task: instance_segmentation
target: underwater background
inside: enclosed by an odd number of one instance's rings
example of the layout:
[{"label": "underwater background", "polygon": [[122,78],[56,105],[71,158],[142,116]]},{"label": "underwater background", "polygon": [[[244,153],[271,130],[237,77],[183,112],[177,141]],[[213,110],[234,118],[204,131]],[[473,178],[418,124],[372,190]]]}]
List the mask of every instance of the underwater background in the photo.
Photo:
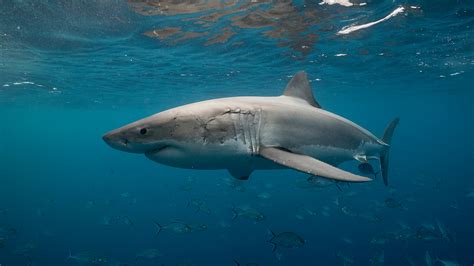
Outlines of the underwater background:
[{"label": "underwater background", "polygon": [[[474,177],[473,135],[474,3],[470,1],[361,1],[265,1],[166,0],[160,1],[38,1],[0,0],[0,265],[415,265],[473,265]],[[168,108],[212,98],[250,95],[279,96],[289,80],[299,70],[307,71],[315,96],[323,108],[347,118],[379,136],[394,117],[401,117],[392,141],[389,186],[384,186],[380,177],[369,183],[321,187],[303,174],[292,170],[255,171],[248,181],[235,180],[225,170],[213,171],[177,169],[155,163],[138,154],[120,152],[107,146],[101,138],[105,132]],[[292,232],[304,239],[304,244],[290,248],[279,246],[273,252],[272,233]],[[357,163],[349,163],[345,168],[358,173]]]}]

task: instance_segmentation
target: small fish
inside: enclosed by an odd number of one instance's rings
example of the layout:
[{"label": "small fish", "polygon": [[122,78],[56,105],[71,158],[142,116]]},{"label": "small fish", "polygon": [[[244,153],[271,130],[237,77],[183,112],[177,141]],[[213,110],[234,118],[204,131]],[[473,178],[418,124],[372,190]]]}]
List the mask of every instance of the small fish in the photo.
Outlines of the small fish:
[{"label": "small fish", "polygon": [[182,191],[183,191],[187,192],[192,191],[193,187],[193,185],[191,184],[184,184],[182,185],[178,188]]},{"label": "small fish", "polygon": [[28,264],[26,265],[31,266],[33,265],[33,261],[31,257],[32,256],[28,256],[26,257],[28,261]]},{"label": "small fish", "polygon": [[240,217],[246,218],[254,221],[257,222],[265,220],[265,216],[260,212],[257,210],[247,206],[238,207],[235,206],[234,205],[232,209],[233,215],[232,221]]},{"label": "small fish", "polygon": [[45,215],[44,210],[40,208],[37,208],[36,211],[37,216],[40,217],[44,217]]},{"label": "small fish", "polygon": [[306,189],[307,188],[325,188],[330,187],[335,185],[341,192],[342,190],[340,186],[337,181],[336,181],[318,176],[309,176],[304,183],[302,183],[298,184],[298,187]]},{"label": "small fish", "polygon": [[196,213],[201,212],[209,215],[211,214],[211,210],[207,207],[203,201],[198,199],[192,199],[192,200],[188,202],[187,207],[192,207],[196,208]]},{"label": "small fish", "polygon": [[432,266],[434,265],[433,260],[428,251],[426,251],[425,254],[425,261],[427,266]]},{"label": "small fish", "polygon": [[379,172],[375,172],[371,164],[367,162],[365,162],[358,165],[358,168],[360,172],[366,175],[373,175],[374,177],[375,180]]},{"label": "small fish", "polygon": [[208,226],[206,224],[196,223],[190,223],[189,225],[188,223],[188,227],[192,230],[190,231],[191,233],[196,232],[200,232],[204,231],[208,229]]},{"label": "small fish", "polygon": [[389,208],[403,208],[403,206],[400,201],[398,201],[393,198],[390,197],[385,199],[385,205]]},{"label": "small fish", "polygon": [[100,222],[101,225],[126,225],[133,226],[134,224],[133,222],[128,216],[124,215],[121,215],[112,217],[104,216]]},{"label": "small fish", "polygon": [[4,248],[6,244],[6,243],[12,236],[16,235],[17,232],[16,229],[5,226],[0,226],[0,248]]},{"label": "small fish", "polygon": [[474,191],[472,191],[468,193],[467,192],[466,197],[470,198],[473,198],[474,196]]},{"label": "small fish", "polygon": [[73,255],[69,250],[69,254],[65,261],[73,260],[76,261],[81,264],[84,264],[99,265],[107,263],[107,259],[105,257],[99,256],[91,252],[81,252]]},{"label": "small fish", "polygon": [[451,240],[451,239],[445,226],[438,220],[436,220],[437,225],[438,229],[441,234],[442,238],[443,239],[448,242],[452,241]]},{"label": "small fish", "polygon": [[314,211],[306,208],[304,209],[308,215],[312,216],[316,216],[318,214]]},{"label": "small fish", "polygon": [[423,223],[421,226],[427,229],[432,231],[436,231],[436,229],[434,225],[429,223]]},{"label": "small fish", "polygon": [[155,221],[154,222],[154,223],[157,228],[156,236],[164,229],[168,229],[176,233],[180,234],[189,233],[191,232],[191,228],[186,224],[179,222],[173,222],[169,224],[163,225],[163,226]]},{"label": "small fish", "polygon": [[444,266],[460,266],[461,264],[456,261],[446,260],[437,259],[436,261],[441,263]]},{"label": "small fish", "polygon": [[134,224],[132,220],[127,216],[120,216],[120,219],[122,223],[126,225],[133,226]]},{"label": "small fish", "polygon": [[14,228],[6,226],[0,226],[0,237],[3,237],[8,238],[17,234],[17,230]]},{"label": "small fish", "polygon": [[394,233],[393,238],[397,240],[406,241],[414,238],[416,234],[411,228],[402,228],[402,229]]},{"label": "small fish", "polygon": [[454,201],[448,206],[456,210],[459,210],[460,209],[458,204],[457,201]]},{"label": "small fish", "polygon": [[245,186],[245,182],[244,181],[233,178],[226,178],[225,181],[230,188],[239,192],[245,192],[246,190]]},{"label": "small fish", "polygon": [[257,198],[262,199],[267,199],[271,198],[271,194],[267,192],[261,192],[263,193],[259,193],[257,196]]},{"label": "small fish", "polygon": [[131,198],[128,202],[129,205],[135,205],[137,203],[137,199],[135,198]]},{"label": "small fish", "polygon": [[109,265],[112,266],[131,266],[132,264],[125,262],[116,262],[112,264]]},{"label": "small fish", "polygon": [[342,212],[346,215],[351,217],[355,217],[359,215],[355,212],[349,209],[349,207],[345,206],[344,205],[341,209]]},{"label": "small fish", "polygon": [[381,218],[377,215],[373,213],[369,212],[365,212],[367,213],[359,213],[358,217],[359,217],[367,221],[371,222],[376,223],[381,221]]},{"label": "small fish", "polygon": [[157,227],[157,231],[155,235],[158,236],[161,231],[164,230],[169,230],[175,233],[180,234],[185,234],[207,230],[207,225],[205,224],[188,224],[178,221],[174,221],[168,224],[164,225],[162,225],[154,221],[155,226]]},{"label": "small fish", "polygon": [[353,244],[353,240],[349,238],[345,237],[342,237],[341,240],[347,244]]},{"label": "small fish", "polygon": [[105,226],[111,225],[111,220],[113,219],[107,216],[106,216],[102,217],[102,218],[99,224],[102,225],[107,225]]},{"label": "small fish", "polygon": [[349,197],[356,196],[358,193],[354,191],[349,191],[349,192],[344,194],[345,197]]},{"label": "small fish", "polygon": [[277,260],[280,261],[281,261],[283,257],[283,253],[279,252],[275,252],[274,254]]},{"label": "small fish", "polygon": [[339,206],[340,204],[340,198],[338,197],[336,197],[333,202],[336,206]]},{"label": "small fish", "polygon": [[96,204],[97,203],[93,200],[89,200],[91,201],[87,201],[85,205],[85,208],[88,209],[93,208]]},{"label": "small fish", "polygon": [[[249,263],[243,264],[246,266],[260,266],[258,265],[260,264],[251,262]],[[241,266],[241,264],[235,259],[233,259],[234,262],[236,266]]]},{"label": "small fish", "polygon": [[220,227],[225,228],[230,228],[231,226],[231,224],[229,222],[225,221],[221,221],[218,223]]},{"label": "small fish", "polygon": [[406,197],[405,200],[407,202],[417,202],[417,199],[413,197]]},{"label": "small fish", "polygon": [[[175,266],[193,266],[196,265],[190,262],[178,262],[180,263],[176,263]],[[160,265],[163,266],[164,266],[164,264]]]},{"label": "small fish", "polygon": [[296,248],[301,247],[305,244],[305,240],[300,236],[293,232],[285,232],[278,234],[276,234],[272,231],[270,231],[272,235],[272,238],[268,241],[273,245],[273,249],[272,251],[274,254],[278,247],[291,248]]},{"label": "small fish", "polygon": [[307,208],[303,206],[302,206],[297,209],[297,212],[295,216],[297,219],[301,219],[301,220],[308,215],[311,216],[316,216],[317,214],[316,212]]},{"label": "small fish", "polygon": [[384,264],[385,260],[385,255],[383,249],[382,251],[375,253],[371,259],[370,258],[371,264],[373,266],[380,266]]},{"label": "small fish", "polygon": [[398,224],[402,229],[408,229],[411,227],[409,226],[404,222],[403,221],[399,221]]},{"label": "small fish", "polygon": [[424,226],[420,226],[422,227],[419,227],[415,234],[415,238],[421,240],[426,240],[424,241],[440,239],[441,237],[435,229],[430,227]]},{"label": "small fish", "polygon": [[164,255],[158,250],[153,248],[149,249],[144,250],[136,255],[136,260],[138,260],[142,258],[147,259],[155,259]]},{"label": "small fish", "polygon": [[376,245],[382,245],[386,244],[389,240],[389,237],[385,235],[378,235],[380,236],[375,236],[371,239],[370,243]]},{"label": "small fish", "polygon": [[17,247],[16,248],[13,252],[14,254],[26,257],[30,256],[32,251],[35,249],[36,249],[36,245],[34,243],[30,242],[27,243],[22,245],[21,245]]},{"label": "small fish", "polygon": [[345,254],[340,251],[339,251],[335,254],[337,258],[338,258],[342,261],[342,265],[346,266],[347,265],[352,265],[354,263],[354,259],[348,255]]},{"label": "small fish", "polygon": [[405,258],[410,266],[417,266],[416,262],[410,257],[407,257]]},{"label": "small fish", "polygon": [[43,229],[40,233],[41,236],[47,237],[51,237],[55,236],[55,233],[52,231],[48,229]]}]

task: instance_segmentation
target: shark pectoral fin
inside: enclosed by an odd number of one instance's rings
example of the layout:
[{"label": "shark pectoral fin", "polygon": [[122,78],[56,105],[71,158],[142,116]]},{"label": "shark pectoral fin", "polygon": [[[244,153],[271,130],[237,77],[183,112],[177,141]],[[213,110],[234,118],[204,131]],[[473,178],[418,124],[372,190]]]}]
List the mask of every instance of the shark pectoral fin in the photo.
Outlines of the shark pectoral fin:
[{"label": "shark pectoral fin", "polygon": [[362,182],[371,181],[370,178],[353,174],[335,167],[309,156],[297,154],[277,148],[261,147],[260,152],[261,156],[278,164],[306,173],[330,179],[347,182]]},{"label": "shark pectoral fin", "polygon": [[244,167],[242,168],[236,168],[228,169],[229,173],[235,178],[239,180],[248,180],[252,172],[252,169]]}]

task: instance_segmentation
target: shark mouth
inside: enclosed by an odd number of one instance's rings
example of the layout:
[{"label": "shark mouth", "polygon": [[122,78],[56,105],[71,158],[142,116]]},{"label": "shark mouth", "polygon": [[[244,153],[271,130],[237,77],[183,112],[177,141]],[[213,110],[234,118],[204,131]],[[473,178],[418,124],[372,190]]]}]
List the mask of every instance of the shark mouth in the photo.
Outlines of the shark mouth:
[{"label": "shark mouth", "polygon": [[147,157],[152,156],[169,147],[171,146],[168,145],[164,145],[160,147],[147,152],[145,154]]}]

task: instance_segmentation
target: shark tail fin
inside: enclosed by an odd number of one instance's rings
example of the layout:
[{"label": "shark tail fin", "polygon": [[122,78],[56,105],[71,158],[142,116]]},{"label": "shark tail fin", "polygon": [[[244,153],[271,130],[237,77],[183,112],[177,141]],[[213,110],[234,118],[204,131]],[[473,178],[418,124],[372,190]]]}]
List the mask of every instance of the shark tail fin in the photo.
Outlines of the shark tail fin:
[{"label": "shark tail fin", "polygon": [[[381,153],[380,158],[381,169],[383,180],[385,185],[388,185],[388,173],[389,159],[389,155],[390,147],[388,147],[385,151]],[[385,143],[389,145],[391,144],[392,137],[395,129],[398,124],[400,119],[398,118],[393,119],[386,128],[383,135],[382,140]]]},{"label": "shark tail fin", "polygon": [[155,221],[153,221],[153,222],[157,229],[157,231],[155,235],[156,236],[158,236],[161,231],[162,231],[163,227],[162,225]]},{"label": "shark tail fin", "polygon": [[68,256],[65,260],[66,262],[70,260],[69,259],[73,258],[72,257],[72,253],[70,249],[69,252]]},{"label": "shark tail fin", "polygon": [[233,215],[232,220],[235,220],[239,215],[237,211],[236,212],[236,208],[235,204],[232,203],[232,211]]}]

